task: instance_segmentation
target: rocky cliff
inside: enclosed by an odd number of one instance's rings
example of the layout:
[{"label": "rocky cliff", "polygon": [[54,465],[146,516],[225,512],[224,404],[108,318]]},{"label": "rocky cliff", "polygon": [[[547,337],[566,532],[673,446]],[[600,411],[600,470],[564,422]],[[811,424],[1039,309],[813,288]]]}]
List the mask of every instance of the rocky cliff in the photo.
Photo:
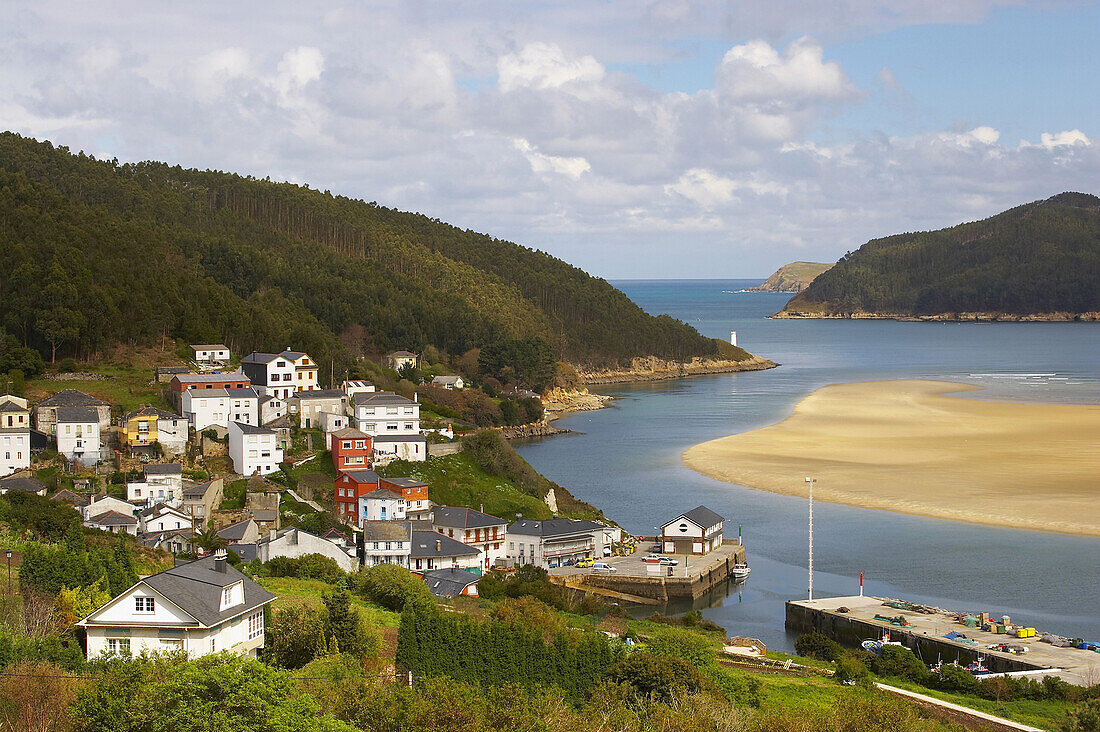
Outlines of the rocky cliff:
[{"label": "rocky cliff", "polygon": [[782,267],[774,273],[761,286],[745,289],[751,292],[765,292],[798,293],[807,288],[817,276],[830,269],[834,265],[829,263],[803,262],[793,262]]}]

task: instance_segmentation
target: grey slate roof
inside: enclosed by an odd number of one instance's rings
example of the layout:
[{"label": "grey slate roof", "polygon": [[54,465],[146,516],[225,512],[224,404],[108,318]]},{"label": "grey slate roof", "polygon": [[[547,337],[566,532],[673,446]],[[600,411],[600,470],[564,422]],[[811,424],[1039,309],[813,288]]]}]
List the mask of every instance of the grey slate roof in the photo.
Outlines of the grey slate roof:
[{"label": "grey slate roof", "polygon": [[362,392],[354,394],[353,401],[355,405],[378,406],[409,405],[416,403],[411,400],[397,394],[390,392]]},{"label": "grey slate roof", "polygon": [[226,540],[231,543],[241,540],[244,536],[249,524],[254,522],[249,518],[227,526],[216,532],[218,536]]},{"label": "grey slate roof", "polygon": [[282,357],[292,361],[296,360],[306,355],[304,352],[300,352],[287,350],[285,350],[278,354]]},{"label": "grey slate roof", "polygon": [[253,352],[242,358],[242,363],[266,364],[280,357],[281,354]]},{"label": "grey slate roof", "polygon": [[182,475],[182,465],[175,463],[167,464],[148,464],[143,467],[145,475]]},{"label": "grey slate roof", "polygon": [[473,509],[457,507],[436,506],[433,510],[432,521],[434,525],[465,529],[486,527],[505,524],[505,520]]},{"label": "grey slate roof", "polygon": [[383,479],[390,484],[402,488],[408,488],[426,486],[429,484],[412,478],[401,477],[399,478],[389,478]]},{"label": "grey slate roof", "polygon": [[159,374],[171,374],[175,375],[180,374],[186,374],[190,371],[188,367],[184,366],[158,366],[155,371]]},{"label": "grey slate roof", "polygon": [[250,511],[252,519],[258,522],[274,522],[278,515],[278,511],[273,509],[255,509]]},{"label": "grey slate roof", "polygon": [[88,519],[88,522],[106,526],[119,525],[136,525],[138,522],[136,518],[112,510]]},{"label": "grey slate roof", "polygon": [[208,351],[211,350],[229,350],[228,347],[223,344],[190,344],[191,349]]},{"label": "grey slate roof", "polygon": [[417,354],[411,352],[406,350],[399,350],[387,354],[387,357],[395,357],[402,358],[417,357]]},{"label": "grey slate roof", "polygon": [[39,402],[39,406],[66,407],[90,407],[107,406],[107,403],[80,391],[72,389],[65,389]]},{"label": "grey slate roof", "polygon": [[313,390],[302,390],[295,393],[291,396],[300,399],[344,399],[346,396],[342,391],[334,389],[315,389]]},{"label": "grey slate roof", "polygon": [[22,407],[18,404],[12,401],[6,401],[0,404],[0,412],[28,412],[29,410]]},{"label": "grey slate roof", "polygon": [[410,541],[412,536],[412,527],[409,522],[393,521],[363,521],[363,534],[364,542],[383,541]]},{"label": "grey slate roof", "polygon": [[342,471],[353,480],[359,483],[378,483],[380,479],[378,475],[374,471],[366,470],[353,470],[351,471]]},{"label": "grey slate roof", "polygon": [[99,419],[98,411],[93,407],[58,407],[56,411],[57,419],[57,423],[98,423]]},{"label": "grey slate roof", "polygon": [[213,481],[209,481],[198,485],[188,486],[183,489],[183,496],[186,498],[203,498],[207,490]]},{"label": "grey slate roof", "polygon": [[339,438],[360,439],[364,439],[368,437],[367,433],[361,431],[350,427],[346,427],[331,433],[333,436]]},{"label": "grey slate roof", "polygon": [[231,550],[237,554],[244,562],[250,562],[258,559],[258,548],[256,543],[250,544],[228,544],[227,549]]},{"label": "grey slate roof", "polygon": [[165,419],[182,420],[181,416],[169,411],[163,410],[151,406],[147,406],[124,415],[123,420],[126,421],[141,416],[155,416],[159,419]]},{"label": "grey slate roof", "polygon": [[403,496],[388,489],[380,488],[363,495],[362,498],[369,500],[401,500]]},{"label": "grey slate roof", "polygon": [[424,571],[423,578],[433,595],[437,597],[451,598],[460,595],[465,588],[471,585],[476,585],[480,579],[479,575],[457,568]]},{"label": "grey slate roof", "polygon": [[70,503],[75,507],[80,507],[88,505],[89,499],[88,495],[76,492],[69,489],[61,489],[51,496],[51,500],[62,502]]},{"label": "grey slate roof", "polygon": [[430,530],[414,530],[412,548],[410,555],[413,558],[435,558],[465,556],[475,555],[479,554],[479,550],[449,537]]},{"label": "grey slate roof", "polygon": [[426,442],[427,440],[426,436],[420,435],[378,435],[373,438],[374,443],[417,442]]},{"label": "grey slate roof", "polygon": [[529,520],[525,519],[516,521],[509,525],[507,532],[532,536],[540,536],[547,538],[608,528],[593,521],[563,518],[547,520]]},{"label": "grey slate roof", "polygon": [[251,398],[258,399],[258,394],[254,389],[250,387],[244,388],[228,388],[224,389],[228,396],[234,398]]},{"label": "grey slate roof", "polygon": [[717,524],[724,522],[724,517],[701,505],[681,515],[699,526],[705,529]]},{"label": "grey slate roof", "polygon": [[214,373],[204,374],[179,374],[174,377],[182,383],[206,383],[236,381],[237,382],[245,382],[249,381],[249,377],[241,371]]},{"label": "grey slate roof", "polygon": [[5,491],[14,490],[23,491],[36,494],[46,489],[46,485],[35,478],[23,477],[13,477],[0,480],[0,490]]},{"label": "grey slate roof", "polygon": [[[275,596],[260,587],[242,573],[225,563],[223,571],[214,570],[214,557],[208,557],[175,567],[164,572],[148,577],[141,581],[194,617],[201,625],[209,627],[258,608],[274,600]],[[244,602],[221,611],[220,608],[223,588],[242,581],[244,588]]]},{"label": "grey slate roof", "polygon": [[240,429],[243,434],[276,434],[273,430],[263,427],[237,422],[233,422]]}]

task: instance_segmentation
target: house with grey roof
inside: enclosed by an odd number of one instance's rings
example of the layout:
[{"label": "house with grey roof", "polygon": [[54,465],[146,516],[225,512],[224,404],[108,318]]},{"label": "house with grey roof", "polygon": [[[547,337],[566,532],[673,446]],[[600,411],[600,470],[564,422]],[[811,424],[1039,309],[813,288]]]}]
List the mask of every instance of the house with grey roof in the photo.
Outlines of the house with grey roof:
[{"label": "house with grey roof", "polygon": [[229,454],[233,464],[235,472],[246,477],[255,474],[266,475],[279,470],[280,463],[283,462],[283,449],[279,446],[277,432],[268,428],[231,421],[228,431]]},{"label": "house with grey roof", "polygon": [[481,552],[482,570],[487,570],[506,559],[507,522],[503,519],[473,509],[462,507],[434,506],[431,511],[431,529],[477,549]]},{"label": "house with grey roof", "polygon": [[0,399],[0,476],[10,475],[24,469],[29,468],[32,450],[30,413],[25,399],[9,395],[2,395]]},{"label": "house with grey roof", "polygon": [[204,528],[213,512],[220,504],[224,496],[224,482],[222,478],[217,478],[201,484],[183,486],[181,509],[191,517],[194,526],[198,529]]},{"label": "house with grey roof", "polygon": [[263,393],[275,395],[285,400],[290,398],[297,391],[318,389],[318,367],[307,354],[287,349],[279,354],[254,352],[242,358],[241,368],[250,378],[253,385],[262,388]]},{"label": "house with grey roof", "polygon": [[412,544],[409,560],[409,570],[416,571],[440,569],[453,567],[471,570],[480,573],[483,567],[482,552],[477,548],[466,544],[434,531],[414,529],[412,531]]},{"label": "house with grey roof", "polygon": [[665,554],[681,554],[704,555],[720,547],[723,542],[723,532],[724,518],[718,514],[704,506],[699,506],[661,525],[661,533],[658,538]]},{"label": "house with grey roof", "polygon": [[16,491],[30,493],[40,496],[45,496],[46,492],[46,485],[35,478],[31,477],[9,477],[11,478],[0,479],[0,495],[4,495],[10,491]]},{"label": "house with grey roof", "polygon": [[444,569],[432,570],[423,572],[421,576],[434,596],[442,598],[452,598],[460,596],[478,597],[477,585],[481,576],[468,571],[452,567]]},{"label": "house with grey roof", "polygon": [[455,375],[440,375],[433,377],[430,383],[433,386],[449,390],[460,390],[464,388],[465,383],[461,376]]},{"label": "house with grey roof", "polygon": [[419,358],[417,354],[406,350],[398,350],[386,354],[384,358],[386,367],[395,370],[399,370],[406,366],[417,367]]},{"label": "house with grey roof", "polygon": [[295,391],[288,400],[289,413],[298,415],[300,425],[305,428],[321,428],[322,414],[345,415],[347,407],[347,396],[339,389],[310,389]]},{"label": "house with grey roof", "polygon": [[74,389],[65,389],[42,400],[35,405],[35,425],[38,430],[51,436],[56,435],[57,409],[64,407],[87,407],[95,410],[100,431],[105,432],[109,429],[111,420],[110,405],[106,402]]},{"label": "house with grey roof", "polygon": [[231,545],[236,544],[253,544],[260,538],[260,533],[256,522],[251,518],[247,518],[219,529],[216,533],[219,537],[223,539]]},{"label": "house with grey roof", "polygon": [[353,395],[351,408],[354,427],[372,437],[375,457],[384,462],[396,459],[423,461],[427,456],[426,438],[420,432],[420,405],[415,394],[412,400],[390,392],[364,392]]},{"label": "house with grey roof", "polygon": [[363,565],[367,567],[388,563],[408,568],[414,526],[407,521],[362,521]]},{"label": "house with grey roof", "polygon": [[199,364],[225,364],[229,363],[231,355],[230,350],[225,344],[191,344],[190,348],[192,359]]},{"label": "house with grey roof", "polygon": [[610,555],[612,544],[621,539],[621,529],[591,521],[563,518],[546,520],[519,519],[508,526],[506,555],[508,563],[515,566],[531,565],[546,568],[587,558],[601,558]]},{"label": "house with grey roof", "polygon": [[102,513],[98,513],[82,522],[85,527],[116,533],[128,533],[134,536],[138,535],[139,521],[134,516],[120,511],[108,510]]},{"label": "house with grey roof", "polygon": [[183,498],[183,489],[182,466],[177,463],[168,463],[164,464],[148,464],[143,467],[143,479],[139,481],[133,481],[126,484],[127,500],[134,503],[150,505],[157,503],[163,503],[176,507],[181,507]]},{"label": "house with grey roof", "polygon": [[80,407],[58,406],[55,410],[56,419],[55,430],[58,452],[67,458],[85,466],[91,466],[100,462],[102,449],[101,428],[98,409],[90,406]]},{"label": "house with grey roof", "polygon": [[157,653],[185,652],[190,658],[225,651],[254,657],[264,645],[263,608],[277,598],[229,565],[224,557],[214,556],[183,564],[140,580],[126,591],[78,623],[87,632],[87,658],[92,659],[108,655],[135,656],[144,652]]},{"label": "house with grey roof", "polygon": [[290,527],[279,530],[271,530],[256,542],[257,557],[262,563],[278,557],[295,558],[311,554],[317,554],[334,560],[344,572],[356,571],[360,565],[353,549],[350,553],[346,548],[336,543],[294,527]]},{"label": "house with grey roof", "polygon": [[402,495],[385,488],[380,488],[363,495],[359,496],[359,521],[403,521],[407,520],[406,509],[406,502]]}]

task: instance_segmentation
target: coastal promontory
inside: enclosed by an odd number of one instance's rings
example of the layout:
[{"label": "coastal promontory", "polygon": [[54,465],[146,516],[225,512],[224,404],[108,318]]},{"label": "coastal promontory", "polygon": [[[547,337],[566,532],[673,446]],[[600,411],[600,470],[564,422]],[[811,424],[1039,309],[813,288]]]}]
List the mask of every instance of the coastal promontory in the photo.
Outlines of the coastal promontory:
[{"label": "coastal promontory", "polygon": [[808,288],[791,299],[776,318],[891,318],[937,320],[988,320],[1033,321],[1100,320],[1100,198],[1086,193],[1063,193],[1047,199],[1018,206],[989,218],[935,231],[900,234],[873,240],[843,257],[835,266],[818,276]]},{"label": "coastal promontory", "polygon": [[799,293],[806,289],[819,275],[833,267],[833,263],[825,263],[797,261],[783,266],[767,278],[765,282],[756,287],[745,288],[748,292]]}]

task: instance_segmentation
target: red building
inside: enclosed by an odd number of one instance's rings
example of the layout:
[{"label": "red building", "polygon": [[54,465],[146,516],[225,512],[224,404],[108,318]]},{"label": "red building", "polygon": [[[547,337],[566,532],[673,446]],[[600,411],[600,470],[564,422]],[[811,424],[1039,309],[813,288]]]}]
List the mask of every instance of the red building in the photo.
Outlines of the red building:
[{"label": "red building", "polygon": [[333,464],[338,474],[343,472],[359,470],[368,470],[372,465],[372,458],[373,440],[371,436],[361,431],[351,428],[344,428],[331,434],[329,447],[331,452]]},{"label": "red building", "polygon": [[369,470],[351,470],[340,474],[334,484],[334,497],[337,517],[358,526],[359,522],[358,507],[358,501],[359,497],[378,489],[380,479],[377,474]]},{"label": "red building", "polygon": [[428,484],[409,478],[380,478],[380,488],[387,489],[400,495],[406,502],[406,515],[409,521],[431,520],[431,504],[428,498]]}]

